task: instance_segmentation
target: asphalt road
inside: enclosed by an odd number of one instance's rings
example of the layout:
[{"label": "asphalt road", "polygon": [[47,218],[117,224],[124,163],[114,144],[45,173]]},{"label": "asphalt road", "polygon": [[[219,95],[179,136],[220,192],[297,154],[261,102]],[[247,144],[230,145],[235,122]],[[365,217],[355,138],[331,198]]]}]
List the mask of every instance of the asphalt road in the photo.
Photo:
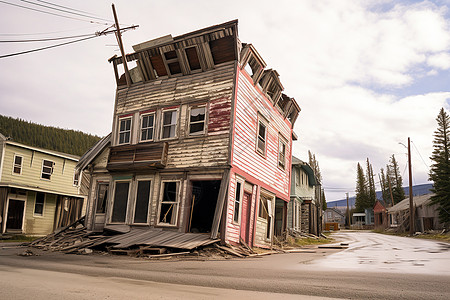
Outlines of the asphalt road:
[{"label": "asphalt road", "polygon": [[221,260],[174,260],[154,261],[120,256],[98,255],[69,255],[45,252],[38,256],[17,256],[26,249],[11,248],[0,243],[0,299],[193,299],[308,299],[327,298],[376,299],[450,299],[450,253],[448,245],[432,241],[396,237],[364,232],[340,232],[337,237],[349,243],[349,248],[344,250],[324,249],[315,249],[315,253],[302,253],[280,254],[256,258]]}]

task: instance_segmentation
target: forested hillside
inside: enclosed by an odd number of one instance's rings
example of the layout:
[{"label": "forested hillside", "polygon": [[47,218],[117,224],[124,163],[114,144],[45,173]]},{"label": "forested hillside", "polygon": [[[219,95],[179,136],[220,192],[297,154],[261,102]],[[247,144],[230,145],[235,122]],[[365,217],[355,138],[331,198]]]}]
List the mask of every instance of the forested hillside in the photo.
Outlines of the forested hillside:
[{"label": "forested hillside", "polygon": [[80,156],[86,152],[90,147],[100,139],[98,136],[87,134],[80,131],[69,130],[53,127],[41,125],[22,120],[0,115],[0,133],[6,137],[10,137],[12,141],[22,143],[31,146],[48,149]]}]

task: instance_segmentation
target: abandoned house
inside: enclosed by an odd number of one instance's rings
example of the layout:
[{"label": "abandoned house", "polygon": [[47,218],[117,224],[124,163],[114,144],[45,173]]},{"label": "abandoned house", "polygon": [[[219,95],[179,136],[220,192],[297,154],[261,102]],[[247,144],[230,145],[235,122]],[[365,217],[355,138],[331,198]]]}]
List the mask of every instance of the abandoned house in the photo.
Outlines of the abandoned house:
[{"label": "abandoned house", "polygon": [[324,212],[324,218],[325,230],[329,230],[333,228],[333,230],[337,230],[345,227],[346,218],[344,213],[339,210],[335,208],[327,208]]},{"label": "abandoned house", "polygon": [[116,226],[133,230],[137,228],[182,233],[198,233],[233,244],[245,243],[249,246],[270,247],[275,227],[285,228],[287,205],[289,201],[293,126],[300,110],[295,100],[285,95],[277,71],[266,68],[266,63],[251,44],[242,43],[238,37],[237,20],[174,37],[169,35],[133,46],[135,52],[126,55],[126,61],[131,67],[125,66],[123,57],[114,56],[109,60],[113,67],[117,86],[111,135],[104,138],[81,158],[79,168],[87,170],[92,175],[87,214],[86,225],[89,230],[99,231]]},{"label": "abandoned house", "polygon": [[0,134],[0,229],[2,233],[33,235],[37,236],[49,234],[54,230],[71,223],[82,215],[87,191],[83,194],[83,189],[80,185],[80,173],[74,173],[79,157],[72,155],[25,145],[6,138]]},{"label": "abandoned house", "polygon": [[374,225],[375,229],[383,229],[387,228],[388,224],[388,216],[385,202],[382,200],[376,200],[375,204],[373,208],[374,216]]},{"label": "abandoned house", "polygon": [[[424,194],[426,195],[415,196],[413,197],[414,217],[414,221],[415,231],[419,231],[423,232],[428,230],[443,229],[443,224],[439,222],[438,211],[438,204],[430,205],[432,194]],[[389,208],[387,210],[391,228],[395,228],[396,231],[403,232],[409,230],[409,219],[410,201],[408,197],[400,202]]]},{"label": "abandoned house", "polygon": [[319,235],[321,231],[322,210],[318,191],[320,191],[320,185],[310,165],[293,156],[292,161],[291,187],[290,200],[288,207],[288,216],[287,223],[288,229],[312,234]]}]

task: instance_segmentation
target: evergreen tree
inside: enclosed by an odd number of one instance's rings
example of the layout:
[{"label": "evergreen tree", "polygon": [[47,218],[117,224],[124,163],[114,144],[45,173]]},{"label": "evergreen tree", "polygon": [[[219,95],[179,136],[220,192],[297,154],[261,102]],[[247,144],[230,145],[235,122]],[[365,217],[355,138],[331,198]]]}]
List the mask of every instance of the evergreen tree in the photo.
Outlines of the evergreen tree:
[{"label": "evergreen tree", "polygon": [[371,207],[373,207],[376,201],[376,192],[373,170],[372,166],[370,163],[369,158],[367,158],[367,168],[366,172],[368,188],[368,193],[369,203],[371,203]]},{"label": "evergreen tree", "polygon": [[383,168],[381,168],[379,176],[380,184],[381,185],[382,199],[386,204],[391,203],[390,192],[389,188],[389,184],[388,182]]},{"label": "evergreen tree", "polygon": [[364,209],[370,207],[370,203],[368,193],[368,188],[367,181],[365,177],[364,172],[360,164],[358,162],[357,167],[357,179],[356,188],[355,211],[358,212],[364,212]]},{"label": "evergreen tree", "polygon": [[315,157],[315,154],[312,154],[311,151],[308,150],[309,160],[309,164],[311,168],[312,168],[317,179],[319,184],[322,184],[322,176],[320,170],[319,164]]},{"label": "evergreen tree", "polygon": [[404,190],[402,186],[403,183],[398,164],[395,158],[394,154],[390,157],[390,162],[388,166],[387,164],[387,179],[389,183],[390,181],[391,186],[393,199],[394,201],[394,205],[405,199],[405,194]]},{"label": "evergreen tree", "polygon": [[438,127],[434,134],[433,149],[432,156],[429,158],[434,162],[431,167],[430,174],[430,178],[434,183],[431,191],[435,193],[435,195],[431,197],[431,204],[439,204],[439,219],[448,229],[450,226],[450,117],[442,107],[436,119]]},{"label": "evergreen tree", "polygon": [[324,189],[322,189],[322,209],[324,212],[327,208],[327,205],[325,195]]}]

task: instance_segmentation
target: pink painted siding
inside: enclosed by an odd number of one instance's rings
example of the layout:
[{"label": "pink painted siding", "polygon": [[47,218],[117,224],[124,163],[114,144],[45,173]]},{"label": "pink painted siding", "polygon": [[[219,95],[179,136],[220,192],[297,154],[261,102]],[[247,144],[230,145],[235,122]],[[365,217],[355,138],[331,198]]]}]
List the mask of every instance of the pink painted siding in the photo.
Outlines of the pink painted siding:
[{"label": "pink painted siding", "polygon": [[[236,100],[233,147],[232,148],[232,166],[239,170],[243,176],[252,177],[255,183],[275,194],[286,201],[289,201],[289,193],[291,145],[291,128],[290,124],[261,92],[259,88],[254,87],[250,78],[245,71],[241,71],[239,67],[237,73],[238,78],[236,92]],[[256,152],[258,113],[265,117],[268,122],[266,144],[266,156],[264,157]],[[284,171],[278,167],[278,146],[280,133],[287,140],[286,151],[286,167]]]}]

